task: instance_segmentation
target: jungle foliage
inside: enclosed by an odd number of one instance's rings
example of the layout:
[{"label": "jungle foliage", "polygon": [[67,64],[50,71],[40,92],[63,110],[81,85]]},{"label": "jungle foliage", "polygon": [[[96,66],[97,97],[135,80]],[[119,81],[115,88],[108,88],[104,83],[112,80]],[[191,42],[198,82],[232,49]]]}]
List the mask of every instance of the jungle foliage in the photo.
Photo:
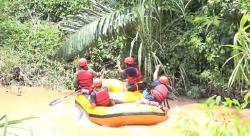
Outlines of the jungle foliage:
[{"label": "jungle foliage", "polygon": [[[183,94],[195,98],[216,95],[228,96],[239,99],[244,95],[245,90],[249,89],[249,83],[248,79],[249,75],[248,52],[244,50],[249,48],[249,22],[250,2],[246,0],[135,0],[128,1],[122,0],[86,0],[82,1],[78,0],[51,0],[29,1],[25,0],[9,1],[1,0],[0,12],[4,14],[0,14],[0,52],[1,56],[0,63],[0,79],[2,84],[12,84],[16,83],[30,85],[43,85],[64,88],[72,88],[72,83],[76,67],[75,60],[80,57],[87,57],[90,61],[90,67],[98,71],[104,68],[107,72],[106,77],[118,77],[114,69],[116,59],[122,59],[126,56],[130,55],[135,56],[148,82],[150,82],[154,69],[154,65],[161,63],[164,67],[160,74],[167,74],[171,82],[171,92],[178,94]],[[243,21],[240,20],[245,15]]]}]

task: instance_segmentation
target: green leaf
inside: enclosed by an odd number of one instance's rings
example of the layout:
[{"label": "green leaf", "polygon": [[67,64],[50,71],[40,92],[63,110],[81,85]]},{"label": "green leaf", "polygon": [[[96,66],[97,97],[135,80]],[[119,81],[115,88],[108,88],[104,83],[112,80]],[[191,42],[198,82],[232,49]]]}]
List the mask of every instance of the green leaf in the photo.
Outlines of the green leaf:
[{"label": "green leaf", "polygon": [[244,96],[244,102],[249,102],[250,98],[249,100],[250,96],[250,92],[248,93]]},{"label": "green leaf", "polygon": [[[30,116],[19,119],[15,120],[9,120],[7,124],[8,125],[17,124],[22,122],[23,121],[37,118],[39,117],[32,115]],[[0,124],[0,128],[5,126],[5,123],[1,123],[3,124]],[[7,119],[7,116],[6,117]]]},{"label": "green leaf", "polygon": [[7,116],[8,115],[3,115],[0,119],[0,121],[6,118]]},{"label": "green leaf", "polygon": [[232,103],[238,108],[240,108],[241,105],[240,104],[238,100],[234,99],[233,99]]},{"label": "green leaf", "polygon": [[218,105],[221,103],[221,96],[217,96],[215,101],[217,106]]},{"label": "green leaf", "polygon": [[243,16],[240,22],[240,28],[244,28],[244,27],[246,23],[249,19],[250,18],[250,14],[249,13],[244,15]]},{"label": "green leaf", "polygon": [[225,101],[223,103],[225,106],[232,107],[232,103],[233,103],[231,99],[229,98],[225,98]]}]

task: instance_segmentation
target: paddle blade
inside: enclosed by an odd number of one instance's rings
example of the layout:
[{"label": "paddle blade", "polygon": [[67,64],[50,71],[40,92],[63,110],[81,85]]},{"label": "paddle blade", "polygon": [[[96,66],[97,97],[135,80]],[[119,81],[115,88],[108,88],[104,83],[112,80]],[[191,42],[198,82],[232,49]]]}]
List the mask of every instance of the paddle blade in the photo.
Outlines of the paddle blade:
[{"label": "paddle blade", "polygon": [[83,116],[85,112],[84,110],[80,110],[78,117],[78,120],[80,120]]},{"label": "paddle blade", "polygon": [[52,101],[48,104],[51,106],[54,106],[62,101],[60,100],[62,99],[57,99]]}]

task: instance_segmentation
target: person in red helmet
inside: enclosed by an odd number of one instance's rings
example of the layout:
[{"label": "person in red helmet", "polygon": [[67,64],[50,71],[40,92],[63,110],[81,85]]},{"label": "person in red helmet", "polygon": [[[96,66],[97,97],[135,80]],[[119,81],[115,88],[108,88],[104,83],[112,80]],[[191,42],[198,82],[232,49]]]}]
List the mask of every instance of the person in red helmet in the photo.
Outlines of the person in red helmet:
[{"label": "person in red helmet", "polygon": [[111,103],[109,95],[108,90],[107,88],[102,86],[102,79],[94,79],[93,84],[93,90],[90,95],[90,101],[92,108],[93,108],[97,106],[108,106],[112,105],[112,101]]},{"label": "person in red helmet", "polygon": [[102,80],[101,78],[97,78],[93,80],[93,90],[90,95],[90,99],[91,107],[94,108],[97,106],[112,106],[116,104],[119,104],[124,103],[122,101],[114,99],[112,99],[109,97],[108,88],[103,86],[102,84]]},{"label": "person in red helmet", "polygon": [[144,98],[139,102],[142,103],[143,103],[155,106],[160,106],[164,100],[167,96],[168,94],[168,90],[167,86],[169,85],[169,81],[167,77],[165,76],[160,76],[158,79],[158,74],[160,66],[161,65],[157,65],[156,68],[156,69],[153,75],[153,81],[151,85],[151,89],[149,90],[147,90],[147,89],[143,91],[143,96]]},{"label": "person in red helmet", "polygon": [[101,74],[94,72],[96,71],[90,70],[88,68],[88,63],[87,59],[83,58],[81,58],[80,60],[79,58],[78,65],[79,67],[77,72],[74,84],[74,86],[77,92],[78,91],[79,91],[79,95],[82,94],[90,94],[92,92],[93,88],[92,89],[93,82],[93,78]]},{"label": "person in red helmet", "polygon": [[127,79],[126,80],[126,86],[125,90],[131,91],[142,90],[143,90],[145,86],[143,81],[143,77],[139,68],[135,63],[135,61],[133,57],[129,57],[125,58],[124,62],[126,65],[126,69],[121,69],[120,63],[119,59],[117,62],[118,72],[121,74],[126,75]]}]

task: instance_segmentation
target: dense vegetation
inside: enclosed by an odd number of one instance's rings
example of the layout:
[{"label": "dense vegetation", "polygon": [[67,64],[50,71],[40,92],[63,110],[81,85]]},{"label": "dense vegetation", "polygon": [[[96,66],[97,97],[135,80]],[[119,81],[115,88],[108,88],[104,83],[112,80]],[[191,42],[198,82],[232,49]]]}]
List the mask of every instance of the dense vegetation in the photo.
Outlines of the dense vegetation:
[{"label": "dense vegetation", "polygon": [[[177,121],[175,128],[179,134],[179,135],[184,136],[199,136],[203,135],[222,136],[222,135],[227,136],[246,136],[250,134],[250,121],[248,120],[243,123],[237,115],[237,111],[238,112],[243,109],[250,103],[248,101],[250,94],[249,92],[244,98],[244,101],[241,105],[238,100],[227,98],[223,102],[220,96],[215,96],[211,97],[205,102],[203,106],[201,106],[203,110],[205,110],[206,114],[201,123],[198,120],[185,117],[180,117]],[[216,111],[220,111],[222,112],[221,117],[223,118],[219,119],[217,114],[216,115]],[[229,108],[233,107],[237,109],[235,113]]]},{"label": "dense vegetation", "polygon": [[[0,78],[1,84],[5,85],[16,84],[33,86],[38,85],[43,85],[61,89],[66,88],[72,89],[72,83],[76,66],[76,60],[80,57],[87,57],[90,61],[90,66],[98,72],[103,68],[107,69],[106,77],[117,77],[114,67],[117,58],[121,59],[130,54],[138,58],[138,62],[149,82],[155,64],[162,63],[164,67],[162,72],[168,75],[171,80],[171,91],[177,94],[183,94],[195,98],[217,94],[217,95],[228,96],[240,99],[244,94],[244,90],[249,89],[249,66],[248,54],[250,42],[249,37],[250,30],[249,25],[249,18],[250,4],[249,0],[133,0],[129,1],[121,0],[100,0],[96,2],[87,0],[45,0],[33,1],[21,0],[9,1],[1,0],[0,11],[0,72]],[[228,60],[232,55],[234,59]]]}]

